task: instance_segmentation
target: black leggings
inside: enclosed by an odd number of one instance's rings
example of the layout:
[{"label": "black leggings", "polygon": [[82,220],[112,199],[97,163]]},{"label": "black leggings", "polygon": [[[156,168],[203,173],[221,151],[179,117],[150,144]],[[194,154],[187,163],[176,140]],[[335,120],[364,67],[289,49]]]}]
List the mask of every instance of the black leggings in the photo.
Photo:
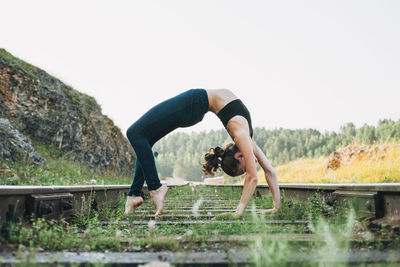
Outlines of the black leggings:
[{"label": "black leggings", "polygon": [[127,130],[127,136],[131,144],[135,151],[137,159],[136,162],[133,182],[127,196],[142,196],[142,188],[145,180],[149,190],[157,190],[161,185],[158,175],[152,150],[152,146],[160,139],[178,127],[188,127],[200,122],[208,111],[209,107],[207,92],[203,89],[191,89],[161,103],[157,105],[148,111]]}]

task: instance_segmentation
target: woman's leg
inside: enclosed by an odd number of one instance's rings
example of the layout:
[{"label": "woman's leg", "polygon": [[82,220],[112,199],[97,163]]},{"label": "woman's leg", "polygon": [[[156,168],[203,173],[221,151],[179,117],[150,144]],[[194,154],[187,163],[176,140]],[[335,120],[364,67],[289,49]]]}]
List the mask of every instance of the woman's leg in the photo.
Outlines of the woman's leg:
[{"label": "woman's leg", "polygon": [[[153,203],[156,209],[156,217],[161,216],[164,204],[164,200],[168,190],[167,186],[162,186],[159,179],[152,150],[152,146],[154,142],[150,143],[148,139],[152,139],[150,133],[146,136],[142,133],[147,133],[149,124],[157,120],[157,113],[155,113],[153,108],[153,111],[140,119],[129,128],[127,132],[127,137],[135,151],[137,159],[135,169],[135,176],[128,194],[136,196],[134,197],[128,195],[128,198],[125,205],[125,214],[127,214],[143,203],[142,192],[143,183],[146,182]],[[144,120],[145,116],[149,120]],[[155,128],[153,132],[157,132]],[[148,116],[153,115],[155,116]]]},{"label": "woman's leg", "polygon": [[136,160],[135,167],[134,175],[134,179],[131,186],[129,191],[128,192],[128,196],[127,200],[125,204],[125,214],[127,215],[132,211],[134,210],[143,203],[143,195],[142,190],[143,184],[145,180],[144,173],[138,160]]},{"label": "woman's leg", "polygon": [[135,123],[128,129],[127,134],[128,139],[135,151],[137,159],[135,169],[135,174],[133,182],[130,190],[128,196],[131,191],[133,195],[138,196],[142,195],[142,191],[143,184],[145,180],[149,190],[155,190],[162,186],[161,185],[158,175],[153,154],[151,146],[147,138],[143,136],[140,132],[141,129],[140,124]]},{"label": "woman's leg", "polygon": [[128,196],[138,196],[143,197],[143,193],[141,189],[142,189],[145,179],[144,172],[138,160],[136,160],[134,174],[134,178],[129,191],[128,192]]},{"label": "woman's leg", "polygon": [[143,180],[146,181],[151,196],[157,210],[156,215],[161,213],[164,199],[167,191],[167,187],[161,185],[158,175],[152,150],[153,144],[173,130],[179,127],[185,127],[190,126],[200,121],[208,110],[208,100],[206,91],[201,89],[196,89],[185,92],[173,98],[167,100],[155,106],[146,113],[128,129],[127,136],[136,153],[137,159],[141,168],[136,169],[135,173],[141,169],[143,173],[138,173],[138,180],[136,181],[136,174],[130,191],[134,195],[139,195],[143,185]]}]

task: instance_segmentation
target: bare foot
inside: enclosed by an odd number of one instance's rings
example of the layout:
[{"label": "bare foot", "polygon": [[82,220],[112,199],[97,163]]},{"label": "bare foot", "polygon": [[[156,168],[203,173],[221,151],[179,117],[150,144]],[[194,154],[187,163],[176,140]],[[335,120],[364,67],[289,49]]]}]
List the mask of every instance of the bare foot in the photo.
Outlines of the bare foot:
[{"label": "bare foot", "polygon": [[128,196],[126,201],[125,208],[125,215],[127,215],[132,211],[134,210],[143,203],[143,199],[142,197],[134,196]]},{"label": "bare foot", "polygon": [[168,187],[164,185],[161,186],[161,187],[156,190],[150,190],[150,195],[152,199],[153,205],[154,205],[156,209],[155,218],[157,218],[161,217],[163,209],[164,204],[164,200],[166,195],[168,191]]}]

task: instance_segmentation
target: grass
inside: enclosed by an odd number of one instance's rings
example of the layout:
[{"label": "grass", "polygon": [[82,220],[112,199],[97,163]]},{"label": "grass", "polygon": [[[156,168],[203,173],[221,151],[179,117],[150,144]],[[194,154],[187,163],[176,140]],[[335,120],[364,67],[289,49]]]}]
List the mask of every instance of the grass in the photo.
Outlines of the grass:
[{"label": "grass", "polygon": [[[400,144],[395,143],[393,144],[383,144],[387,149],[386,155],[382,158],[378,157],[370,158],[363,158],[357,159],[349,164],[344,165],[335,170],[326,169],[328,158],[316,158],[300,159],[281,165],[275,167],[278,174],[279,182],[284,183],[375,183],[396,182],[400,182]],[[266,183],[263,173],[259,171],[259,183]]]},{"label": "grass", "polygon": [[11,64],[19,67],[25,71],[25,73],[29,75],[29,77],[36,81],[37,78],[37,72],[38,68],[26,62],[15,57],[5,50],[6,49],[0,48],[0,58],[4,59]]},{"label": "grass", "polygon": [[[350,213],[345,224],[335,224],[329,223],[321,217],[314,223],[309,226],[314,234],[314,241],[310,247],[300,247],[294,246],[287,240],[281,240],[272,238],[270,234],[266,233],[261,234],[250,247],[250,253],[256,266],[286,266],[294,263],[298,266],[326,266],[330,263],[334,266],[347,266],[346,259],[337,259],[338,252],[344,252],[348,250],[350,246],[350,239],[354,232],[354,226],[355,220],[354,213]],[[305,259],[297,259],[293,256],[300,251],[307,251],[311,255],[315,255],[314,259],[309,258]],[[339,263],[338,260],[345,263]]]},{"label": "grass", "polygon": [[34,147],[39,154],[46,159],[47,163],[41,166],[35,166],[23,163],[23,162],[14,164],[5,162],[0,160],[0,185],[35,185],[39,186],[46,185],[89,185],[94,183],[99,184],[130,184],[133,178],[129,177],[120,177],[110,174],[99,174],[90,170],[89,168],[68,159],[68,155],[57,149],[49,146],[33,142]]}]

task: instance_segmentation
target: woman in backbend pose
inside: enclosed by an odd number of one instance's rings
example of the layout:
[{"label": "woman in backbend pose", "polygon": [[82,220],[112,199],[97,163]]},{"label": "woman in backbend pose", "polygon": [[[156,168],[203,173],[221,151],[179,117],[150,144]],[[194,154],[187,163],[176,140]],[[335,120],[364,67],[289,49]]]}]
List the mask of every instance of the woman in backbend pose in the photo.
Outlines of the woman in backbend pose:
[{"label": "woman in backbend pose", "polygon": [[230,176],[237,176],[246,173],[243,190],[239,205],[232,217],[241,217],[255,189],[258,182],[256,167],[257,162],[261,165],[274,200],[274,208],[263,210],[263,213],[277,212],[280,208],[280,195],[276,172],[267,159],[265,155],[254,141],[250,115],[247,109],[239,99],[228,89],[207,90],[201,89],[191,89],[161,103],[151,109],[146,113],[127,130],[127,136],[136,153],[137,159],[134,174],[134,180],[128,193],[128,197],[125,206],[125,215],[143,203],[142,188],[145,180],[156,210],[155,217],[160,217],[162,213],[164,202],[168,187],[160,183],[151,147],[160,139],[178,127],[188,127],[200,122],[208,111],[215,113],[220,119],[234,142],[226,145],[224,149],[219,147],[211,148],[205,156],[205,161],[203,165],[203,173],[212,175],[220,168]]}]

